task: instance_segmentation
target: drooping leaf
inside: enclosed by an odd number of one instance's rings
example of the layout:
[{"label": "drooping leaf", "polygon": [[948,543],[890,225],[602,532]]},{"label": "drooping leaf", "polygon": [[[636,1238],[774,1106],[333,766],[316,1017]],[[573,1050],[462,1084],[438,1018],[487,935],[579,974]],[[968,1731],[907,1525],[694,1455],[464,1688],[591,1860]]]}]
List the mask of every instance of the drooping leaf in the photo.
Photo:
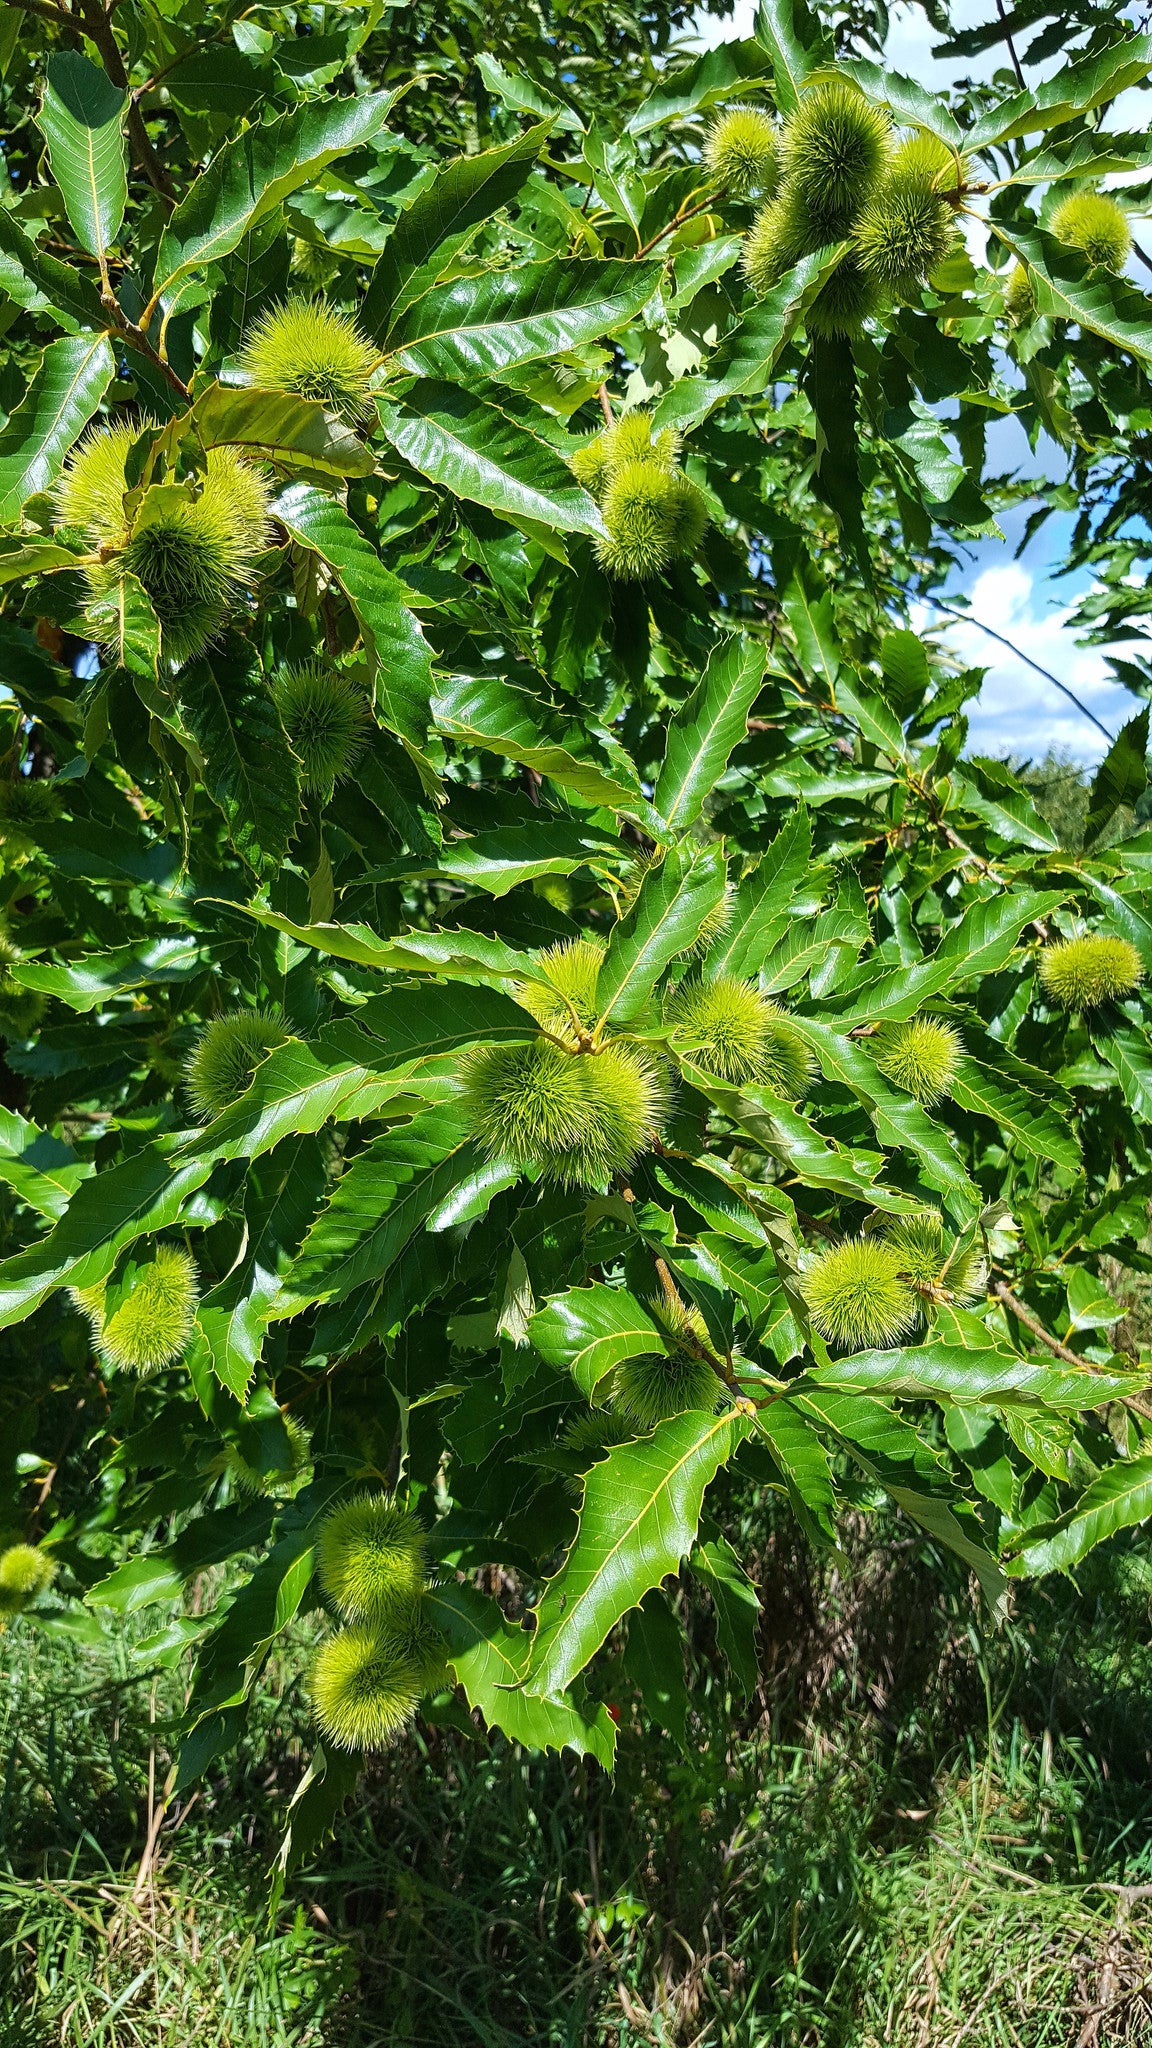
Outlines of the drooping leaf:
[{"label": "drooping leaf", "polygon": [[601,761],[590,747],[586,728],[523,689],[492,676],[455,676],[441,686],[433,700],[432,711],[438,729],[448,736],[520,762],[575,793],[587,803],[614,806],[646,819],[648,808],[638,786],[631,786],[612,771],[625,765],[620,754]]},{"label": "drooping leaf", "polygon": [[1147,1373],[1026,1359],[992,1348],[983,1352],[931,1341],[914,1348],[870,1351],[814,1368],[810,1377],[814,1385],[905,1399],[934,1399],[990,1406],[1038,1407],[1075,1413],[1138,1392],[1150,1382]]},{"label": "drooping leaf", "polygon": [[310,1222],[325,1181],[324,1160],[315,1136],[289,1137],[261,1165],[250,1179],[245,1198],[245,1240],[242,1255],[234,1268],[201,1299],[195,1322],[206,1346],[211,1369],[224,1387],[242,1402],[259,1359],[271,1307]]},{"label": "drooping leaf", "polygon": [[446,1639],[451,1667],[464,1690],[469,1706],[480,1711],[488,1726],[500,1729],[510,1740],[534,1748],[573,1751],[593,1756],[606,1770],[612,1768],[617,1730],[604,1705],[570,1696],[562,1701],[548,1701],[529,1694],[518,1685],[532,1641],[524,1631],[506,1620],[496,1602],[466,1585],[449,1583],[433,1586],[425,1596],[428,1616]]},{"label": "drooping leaf", "polygon": [[10,1109],[0,1109],[0,1177],[21,1200],[55,1222],[62,1215],[80,1182],[94,1170],[94,1161],[80,1159],[72,1146]]},{"label": "drooping leaf", "polygon": [[749,1417],[730,1410],[719,1416],[693,1412],[661,1422],[651,1437],[612,1450],[586,1477],[579,1533],[557,1575],[548,1581],[537,1612],[537,1626],[522,1682],[527,1692],[547,1697],[562,1692],[593,1655],[615,1623],[668,1573],[675,1573],[694,1543],[705,1488],[750,1430]]},{"label": "drooping leaf", "polygon": [[1147,759],[1149,739],[1149,710],[1147,706],[1124,725],[1098,768],[1092,784],[1083,835],[1083,846],[1089,846],[1099,837],[1121,806],[1134,806],[1148,786]]},{"label": "drooping leaf", "polygon": [[825,54],[824,31],[803,0],[759,0],[755,23],[755,36],[771,59],[776,100],[783,114],[788,114],[796,106],[800,91],[809,74],[823,61]]},{"label": "drooping leaf", "polygon": [[202,758],[204,787],[225,818],[232,845],[255,872],[281,863],[300,815],[299,773],[266,682],[250,650],[239,642],[232,644],[184,668],[179,675],[179,705]]},{"label": "drooping leaf", "polygon": [[127,199],[126,150],[123,126],[128,94],[112,85],[105,73],[77,50],[56,50],[45,69],[43,100],[37,122],[48,143],[53,178],[62,192],[70,223],[83,248],[102,260],[118,238]]},{"label": "drooping leaf", "polygon": [[1037,311],[1043,316],[1072,321],[1143,361],[1152,360],[1152,315],[1146,295],[1104,268],[1091,269],[1083,257],[1037,227],[1029,230],[1013,224],[1010,228],[992,216],[988,224],[1019,262],[1026,264],[1032,280]]},{"label": "drooping leaf", "polygon": [[691,1556],[691,1569],[705,1584],[712,1598],[716,1620],[717,1640],[734,1678],[745,1698],[751,1698],[755,1693],[760,1676],[756,1642],[756,1631],[760,1605],[755,1589],[730,1543],[722,1536],[697,1545]]}]

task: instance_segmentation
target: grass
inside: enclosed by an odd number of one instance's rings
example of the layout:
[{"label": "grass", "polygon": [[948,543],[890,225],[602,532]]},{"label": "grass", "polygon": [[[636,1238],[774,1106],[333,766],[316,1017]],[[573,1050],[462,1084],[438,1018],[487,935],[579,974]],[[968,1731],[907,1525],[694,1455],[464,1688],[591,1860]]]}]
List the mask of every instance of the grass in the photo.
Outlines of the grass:
[{"label": "grass", "polygon": [[1005,1629],[985,1628],[962,1580],[897,1527],[854,1531],[851,1574],[807,1556],[755,1498],[746,1504],[744,1537],[762,1586],[761,1688],[754,1702],[732,1700],[716,1665],[705,1601],[689,1608],[692,1711],[687,1751],[625,1714],[616,1780],[570,1757],[533,1758],[462,1728],[450,1713],[370,1769],[326,1850],[299,1877],[270,1927],[265,1887],[283,1811],[309,1746],[299,1638],[268,1673],[238,1752],[154,1827],[186,1676],[178,1633],[138,1621],[74,1638],[16,1624],[0,1646],[0,2048],[218,2048],[521,2048],[1008,2048],[1096,2048],[1152,2042],[1152,1572],[1137,1543],[1090,1562],[1077,1588],[1049,1581],[1027,1591]]}]

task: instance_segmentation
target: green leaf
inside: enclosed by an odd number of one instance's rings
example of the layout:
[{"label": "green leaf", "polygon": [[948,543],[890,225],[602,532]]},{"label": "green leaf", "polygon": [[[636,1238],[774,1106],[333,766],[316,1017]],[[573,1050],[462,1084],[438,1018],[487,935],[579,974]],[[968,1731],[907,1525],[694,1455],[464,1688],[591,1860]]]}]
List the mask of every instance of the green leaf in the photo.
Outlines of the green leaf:
[{"label": "green leaf", "polygon": [[273,1867],[269,1890],[269,1912],[277,1913],[287,1881],[331,1833],[339,1815],[355,1791],[362,1767],[362,1756],[334,1750],[330,1753],[318,1745],[289,1803],[286,1828]]},{"label": "green leaf", "polygon": [[407,1124],[386,1132],[355,1157],[338,1182],[326,1209],[316,1219],[282,1288],[274,1313],[278,1317],[294,1316],[311,1303],[342,1299],[359,1286],[382,1279],[416,1230],[422,1228],[453,1188],[480,1164],[482,1156],[468,1136],[467,1121],[452,1102],[430,1107]]},{"label": "green leaf", "polygon": [[733,397],[758,395],[768,387],[778,360],[820,288],[841,257],[839,246],[801,259],[721,340],[703,373],[685,376],[674,383],[654,407],[654,424],[686,432],[702,423],[710,414]]},{"label": "green leaf", "polygon": [[1152,1050],[1144,1032],[1127,1025],[1117,1025],[1093,1035],[1093,1045],[1101,1062],[1115,1072],[1124,1098],[1142,1124],[1152,1124]]},{"label": "green leaf", "polygon": [[1046,1408],[1077,1413],[1140,1391],[1149,1384],[1149,1374],[1086,1366],[1082,1368],[1026,1359],[995,1349],[980,1351],[961,1346],[929,1342],[914,1348],[870,1351],[816,1367],[810,1376],[811,1385],[912,1400],[927,1399],[993,1407]]},{"label": "green leaf", "polygon": [[337,158],[361,147],[382,129],[397,96],[387,92],[338,99],[318,98],[242,132],[219,148],[209,166],[192,184],[166,222],[160,242],[153,281],[153,305],[169,293],[184,274],[221,259],[235,249],[245,234],[292,192],[311,181]]},{"label": "green leaf", "polygon": [[807,1516],[826,1540],[834,1540],[837,1500],[834,1482],[826,1451],[810,1421],[789,1400],[773,1401],[757,1410],[756,1425],[785,1481],[795,1509],[802,1519]]},{"label": "green leaf", "polygon": [[761,79],[770,68],[769,53],[755,40],[725,41],[684,66],[668,66],[651,92],[627,121],[625,132],[632,136],[648,134],[671,123],[678,122],[741,93],[750,82]]},{"label": "green leaf", "polygon": [[1010,845],[1023,845],[1038,851],[1056,851],[1058,846],[1057,834],[1037,809],[1032,798],[1005,763],[968,756],[961,769],[953,769],[950,779],[961,798],[963,808],[981,818]]},{"label": "green leaf", "polygon": [[1030,231],[1014,223],[1010,229],[993,215],[987,224],[1017,259],[1027,265],[1032,278],[1038,315],[1073,321],[1141,360],[1152,361],[1152,309],[1146,296],[1122,279],[1103,269],[1090,269],[1083,257],[1037,227]]},{"label": "green leaf", "polygon": [[[161,656],[162,629],[152,603],[137,577],[126,571],[121,573],[115,588],[115,600],[104,599],[101,608],[101,622],[107,634],[107,644],[114,653],[119,666],[143,682],[153,685],[157,681]],[[144,692],[145,696],[154,696],[153,692]]]},{"label": "green leaf", "polygon": [[603,764],[591,751],[587,725],[555,708],[532,694],[495,676],[457,675],[442,683],[431,704],[436,727],[449,737],[529,766],[590,804],[623,810],[647,820],[649,809],[637,786],[628,785],[612,770],[630,763],[617,751]]},{"label": "green leaf", "polygon": [[96,411],[115,372],[115,357],[106,335],[69,336],[48,344],[25,392],[0,431],[0,520],[12,524],[31,495],[46,491],[60,474],[66,455]]},{"label": "green leaf", "polygon": [[353,431],[327,412],[321,402],[293,394],[211,382],[187,414],[169,423],[161,443],[172,446],[191,435],[203,450],[229,444],[255,460],[268,460],[302,478],[341,482],[346,477],[368,475],[374,467],[372,454]]},{"label": "green leaf", "polygon": [[618,1363],[630,1357],[665,1353],[668,1347],[655,1321],[626,1290],[596,1282],[553,1298],[529,1320],[528,1339],[543,1359],[556,1370],[570,1372],[581,1393],[591,1401],[601,1380]]},{"label": "green leaf", "polygon": [[537,1611],[537,1626],[522,1683],[527,1692],[547,1696],[560,1693],[589,1661],[614,1625],[669,1573],[675,1573],[694,1545],[705,1488],[752,1427],[746,1414],[729,1411],[719,1416],[691,1413],[660,1422],[650,1438],[615,1448],[586,1475],[579,1532],[558,1573],[548,1581]]},{"label": "green leaf", "polygon": [[537,823],[479,832],[469,839],[451,841],[440,858],[435,871],[500,898],[524,882],[549,874],[570,874],[583,866],[614,867],[621,854],[620,840],[603,831],[555,816],[541,814]]},{"label": "green leaf", "polygon": [[684,1639],[677,1621],[661,1590],[652,1588],[630,1615],[623,1669],[639,1690],[647,1715],[683,1748],[685,1744],[689,1701],[684,1672]]},{"label": "green leaf", "polygon": [[934,1122],[920,1103],[892,1087],[859,1043],[813,1019],[796,1015],[793,1023],[811,1042],[826,1076],[844,1084],[868,1110],[880,1143],[909,1151],[918,1161],[924,1182],[941,1193],[955,1216],[962,1221],[970,1220],[982,1206],[982,1196],[965,1171],[955,1139],[945,1128]]},{"label": "green leaf", "polygon": [[65,326],[101,329],[107,327],[109,317],[94,283],[75,266],[64,262],[43,251],[26,235],[10,211],[0,206],[0,291],[28,311],[56,310]]},{"label": "green leaf", "polygon": [[566,103],[541,87],[521,70],[514,70],[486,52],[480,52],[476,60],[478,69],[487,89],[514,111],[545,116],[549,124],[571,132],[581,132],[583,125],[577,113]]},{"label": "green leaf", "polygon": [[298,543],[315,551],[337,576],[357,616],[373,665],[377,707],[389,729],[419,748],[427,735],[432,686],[431,651],[415,616],[404,600],[411,594],[389,569],[343,508],[313,486],[304,482],[291,485],[274,501],[273,513]]},{"label": "green leaf", "polygon": [[46,65],[42,106],[36,121],[48,143],[52,174],[63,196],[69,220],[82,247],[102,261],[118,237],[127,200],[127,161],[123,125],[128,102],[127,92],[113,86],[103,71],[76,50],[55,51]]},{"label": "green leaf", "polygon": [[392,364],[417,376],[460,382],[499,374],[518,365],[561,354],[608,335],[634,317],[653,295],[662,274],[660,264],[622,261],[567,260],[519,264],[508,271],[490,271],[434,287],[407,308],[388,340]]},{"label": "green leaf", "polygon": [[579,1696],[553,1702],[535,1698],[519,1688],[518,1681],[526,1664],[531,1638],[505,1619],[497,1603],[466,1584],[447,1583],[430,1587],[424,1597],[428,1615],[447,1640],[450,1663],[471,1707],[480,1711],[489,1727],[499,1728],[509,1740],[536,1749],[571,1750],[594,1757],[607,1771],[612,1769],[616,1733],[613,1721],[602,1703],[586,1702]]},{"label": "green leaf", "polygon": [[597,1003],[604,1020],[623,1024],[636,1018],[646,1005],[662,972],[674,958],[693,949],[705,918],[723,902],[727,870],[720,850],[670,847],[661,862],[646,871],[637,896],[626,916],[612,927],[597,987]]},{"label": "green leaf", "polygon": [[705,956],[704,975],[710,980],[727,973],[744,979],[753,975],[787,928],[790,908],[798,891],[812,876],[812,835],[809,814],[802,803],[794,809],[751,873],[739,885],[732,900],[731,913],[724,931]]},{"label": "green leaf", "polygon": [[1152,1453],[1106,1466],[1067,1514],[1030,1530],[1007,1566],[1010,1576],[1038,1577],[1052,1571],[1071,1571],[1095,1545],[1123,1529],[1143,1523],[1152,1517]]},{"label": "green leaf", "polygon": [[755,21],[754,36],[771,57],[776,101],[782,114],[787,115],[795,108],[802,86],[809,75],[825,58],[825,40],[822,26],[809,10],[805,0],[760,0]]},{"label": "green leaf", "polygon": [[150,986],[177,986],[191,981],[204,972],[207,957],[202,940],[195,935],[144,940],[103,954],[88,954],[69,964],[54,965],[46,962],[20,961],[12,971],[14,979],[81,1012],[103,1007],[112,997]]},{"label": "green leaf", "polygon": [[94,1170],[94,1160],[79,1160],[72,1146],[43,1130],[11,1109],[0,1108],[0,1179],[11,1187],[17,1198],[55,1222],[62,1215],[80,1182]]},{"label": "green leaf", "polygon": [[837,1018],[837,1029],[845,1032],[858,1024],[873,1021],[908,1021],[929,997],[993,973],[1006,963],[1015,949],[1024,925],[1045,917],[1065,899],[1064,892],[1022,890],[973,903],[960,920],[948,929],[934,957],[880,977],[860,994],[854,991],[847,1007]]},{"label": "green leaf", "polygon": [[1048,1102],[1027,1085],[1026,1075],[1043,1082],[1044,1077],[998,1047],[996,1068],[966,1056],[959,1061],[949,1091],[959,1107],[988,1116],[1007,1139],[1013,1141],[1032,1156],[1077,1171],[1081,1164],[1080,1144],[1070,1120],[1070,1106],[1065,1098]]},{"label": "green leaf", "polygon": [[246,644],[235,640],[227,647],[182,669],[178,681],[180,709],[201,755],[203,787],[225,818],[232,846],[256,873],[282,863],[298,821],[300,806],[299,772],[285,738],[280,718],[253,652]]},{"label": "green leaf", "polygon": [[1082,843],[1086,847],[1097,839],[1122,805],[1133,808],[1148,786],[1147,759],[1149,740],[1149,707],[1145,707],[1123,726],[1097,770],[1092,784]]},{"label": "green leaf", "polygon": [[259,905],[229,905],[263,925],[330,956],[375,969],[402,972],[427,972],[438,976],[485,982],[497,987],[535,976],[533,956],[515,951],[501,942],[465,929],[442,932],[408,931],[393,939],[381,939],[366,926],[327,924],[304,926]]},{"label": "green leaf", "polygon": [[528,1014],[496,992],[482,987],[400,988],[365,1005],[358,1015],[364,1026],[350,1021],[331,1026],[310,1045],[294,1041],[275,1049],[259,1067],[245,1095],[185,1143],[189,1151],[216,1159],[259,1155],[293,1133],[319,1131],[327,1122],[372,1117],[389,1101],[447,1100],[459,1090],[456,1075],[459,1049],[478,1040],[510,1042],[534,1036],[538,1027]]},{"label": "green leaf", "polygon": [[964,145],[970,150],[982,150],[1024,134],[1063,126],[1073,118],[1110,102],[1130,86],[1137,84],[1152,70],[1152,36],[1141,35],[1113,44],[1098,55],[1060,65],[1052,78],[1017,92],[998,108],[990,109],[967,133]]},{"label": "green leaf", "polygon": [[692,1571],[705,1584],[713,1601],[718,1645],[742,1694],[749,1699],[755,1694],[760,1675],[756,1636],[760,1604],[755,1590],[735,1552],[725,1538],[719,1537],[696,1546],[690,1559]]},{"label": "green leaf", "polygon": [[212,1371],[223,1386],[242,1403],[261,1354],[271,1307],[307,1229],[324,1186],[326,1166],[316,1137],[308,1135],[286,1139],[252,1174],[245,1191],[245,1237],[241,1255],[232,1270],[200,1300],[195,1325],[204,1341]]},{"label": "green leaf", "polygon": [[0,585],[27,577],[49,574],[63,568],[75,568],[80,551],[76,546],[28,537],[4,537],[0,542]]},{"label": "green leaf", "polygon": [[883,1401],[856,1394],[848,1396],[823,1390],[797,1395],[795,1405],[833,1430],[865,1473],[884,1488],[896,1505],[934,1540],[955,1553],[973,1570],[994,1613],[1002,1608],[1006,1583],[998,1564],[988,1548],[981,1524],[970,1505],[958,1495],[940,1458],[907,1420],[892,1411]]},{"label": "green leaf", "polygon": [[887,71],[879,64],[867,60],[850,58],[837,63],[834,74],[839,77],[848,76],[855,79],[869,99],[887,106],[901,123],[934,133],[951,146],[967,147],[964,131],[949,110],[941,95],[904,76]]},{"label": "green leaf", "polygon": [[176,1222],[188,1200],[207,1179],[212,1166],[200,1158],[176,1166],[154,1145],[149,1145],[80,1185],[62,1218],[42,1240],[0,1264],[0,1328],[6,1328],[30,1315],[55,1289],[67,1285],[85,1288],[107,1278],[121,1251],[145,1234],[168,1229]]},{"label": "green leaf", "polygon": [[451,263],[475,229],[493,217],[518,192],[551,133],[555,121],[550,117],[505,145],[445,162],[400,216],[375,267],[358,315],[361,324],[383,347],[390,328],[405,310]]},{"label": "green leaf", "polygon": [[654,803],[672,832],[681,832],[700,816],[706,798],[726,767],[730,754],[746,735],[748,716],[762,683],[765,661],[764,648],[745,635],[733,635],[714,646],[700,681],[669,724],[664,763],[654,791]]},{"label": "green leaf", "polygon": [[380,400],[379,411],[384,435],[412,467],[459,498],[475,502],[511,520],[534,522],[557,530],[599,535],[606,532],[598,508],[551,445],[472,391],[465,392],[444,383],[420,381],[395,404]]}]

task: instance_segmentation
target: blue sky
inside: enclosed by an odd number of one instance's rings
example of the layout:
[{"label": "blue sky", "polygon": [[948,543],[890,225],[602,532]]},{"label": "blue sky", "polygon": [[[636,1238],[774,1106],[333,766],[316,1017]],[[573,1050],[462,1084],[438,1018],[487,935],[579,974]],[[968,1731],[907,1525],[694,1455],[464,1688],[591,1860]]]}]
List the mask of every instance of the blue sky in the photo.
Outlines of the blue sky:
[{"label": "blue sky", "polygon": [[[1006,539],[976,541],[954,587],[967,595],[972,616],[1003,635],[1068,686],[1113,734],[1138,707],[1131,694],[1112,680],[1102,650],[1079,646],[1068,626],[1069,605],[1090,584],[1088,575],[1059,579],[1055,573],[1073,524],[1070,514],[1051,518],[1017,561],[1016,554],[1032,505],[1026,504],[1001,521]],[[1107,745],[1101,734],[1057,689],[971,624],[949,623],[940,635],[966,664],[988,669],[981,695],[970,708],[970,751],[1039,757],[1050,747],[1090,764],[1099,760]],[[929,87],[949,88],[951,67],[932,57],[932,46],[939,38],[918,7],[896,5],[886,55],[887,67]],[[1060,478],[1066,469],[1062,451],[1044,436],[1034,454],[1019,423],[1012,419],[993,423],[988,434],[988,470]],[[757,0],[738,0],[727,19],[697,19],[697,40],[708,45],[752,35]],[[1108,127],[1144,126],[1148,101],[1134,92],[1123,95],[1108,119]],[[964,0],[954,11],[958,25],[976,24],[994,16],[990,0]],[[1005,61],[1002,50],[963,64],[967,75],[990,78]],[[941,616],[923,607],[922,629],[941,633]],[[982,254],[982,237],[969,244],[977,260]]]}]

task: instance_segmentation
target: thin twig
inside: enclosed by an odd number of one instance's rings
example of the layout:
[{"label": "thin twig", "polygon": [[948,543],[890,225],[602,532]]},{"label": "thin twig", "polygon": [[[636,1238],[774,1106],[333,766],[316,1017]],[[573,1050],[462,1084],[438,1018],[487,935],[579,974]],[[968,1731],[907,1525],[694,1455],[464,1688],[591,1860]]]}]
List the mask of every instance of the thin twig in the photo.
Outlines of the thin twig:
[{"label": "thin twig", "polygon": [[710,195],[706,199],[687,211],[676,216],[652,237],[649,242],[639,248],[633,260],[639,260],[650,252],[659,242],[692,219],[707,211],[714,204],[714,195]]},{"label": "thin twig", "polygon": [[614,423],[614,417],[608,391],[605,383],[601,383],[598,392],[599,401],[606,426],[610,428]]},{"label": "thin twig", "polygon": [[1053,1337],[1043,1325],[1019,1299],[1003,1280],[992,1280],[992,1291],[1021,1323],[1033,1333],[1053,1354],[1083,1371],[1091,1369],[1084,1359]]},{"label": "thin twig", "polygon": [[[1010,31],[1005,38],[1016,76],[1018,84],[1022,90],[1026,90],[1026,82]],[[1002,23],[1007,24],[1007,18],[1003,0],[996,0],[997,13]]]}]

